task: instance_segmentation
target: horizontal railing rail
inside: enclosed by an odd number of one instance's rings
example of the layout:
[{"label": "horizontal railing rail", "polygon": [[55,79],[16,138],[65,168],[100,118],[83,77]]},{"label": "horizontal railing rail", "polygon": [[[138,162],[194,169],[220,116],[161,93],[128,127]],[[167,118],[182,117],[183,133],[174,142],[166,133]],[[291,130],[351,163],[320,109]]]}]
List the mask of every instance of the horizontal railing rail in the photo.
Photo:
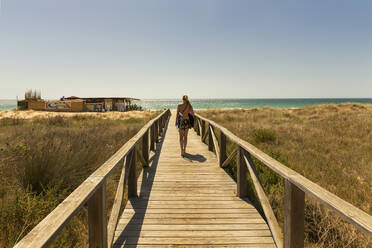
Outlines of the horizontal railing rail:
[{"label": "horizontal railing rail", "polygon": [[[252,180],[260,203],[277,247],[304,247],[304,221],[305,193],[311,196],[316,200],[335,212],[343,219],[359,229],[372,238],[372,217],[368,214],[323,188],[291,169],[282,164],[254,146],[238,137],[222,126],[213,121],[196,114],[195,130],[204,143],[208,136],[207,144],[210,151],[215,150],[220,166],[225,168],[236,156],[237,166],[237,197],[248,197],[248,186],[247,175],[249,174]],[[253,156],[279,175],[284,178],[285,182],[284,197],[284,235],[282,233],[259,179],[251,156]],[[227,158],[226,154],[226,137],[238,147]],[[219,137],[217,138],[215,131],[216,129],[220,131]]]},{"label": "horizontal railing rail", "polygon": [[[149,155],[149,149],[155,151],[155,143],[159,141],[159,136],[165,128],[166,122],[170,115],[169,108],[150,121],[133,137],[127,142],[101,166],[93,173],[80,185],[62,202],[37,225],[19,242],[15,246],[16,248],[27,247],[33,248],[42,247],[48,247],[61,231],[86,203],[88,210],[89,247],[111,247],[113,243],[114,234],[118,221],[126,187],[128,184],[128,197],[137,196],[136,159],[138,156],[144,166],[148,165]],[[122,170],[118,185],[114,202],[108,224],[107,225],[106,195],[106,179],[114,169],[118,167],[120,164],[124,164]]]}]

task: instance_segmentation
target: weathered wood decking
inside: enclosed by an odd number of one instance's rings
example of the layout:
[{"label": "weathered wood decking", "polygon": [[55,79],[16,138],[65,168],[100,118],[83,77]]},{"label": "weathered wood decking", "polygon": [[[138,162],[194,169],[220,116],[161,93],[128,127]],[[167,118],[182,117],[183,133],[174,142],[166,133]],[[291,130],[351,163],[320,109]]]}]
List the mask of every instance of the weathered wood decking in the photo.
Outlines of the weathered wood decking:
[{"label": "weathered wood decking", "polygon": [[[304,247],[305,194],[311,197],[372,238],[372,216],[345,201],[277,161],[216,123],[197,114],[194,128],[197,134],[191,131],[189,135],[188,156],[182,159],[179,154],[178,134],[174,125],[175,113],[168,124],[170,113],[169,108],[150,121],[93,173],[22,239],[16,244],[16,248],[28,248],[49,247],[61,231],[80,210],[86,207],[88,213],[89,247],[222,247],[266,247],[291,248]],[[252,156],[284,179],[283,212],[283,232],[279,226],[269,201],[262,186]],[[107,178],[115,168],[121,168],[121,173],[110,215],[107,222],[106,189]],[[249,195],[248,176],[251,180],[264,214],[266,222],[246,199]],[[237,182],[236,184],[221,167],[236,166]],[[234,151],[227,155],[227,138]],[[139,179],[136,172],[144,166]],[[128,192],[129,204],[124,196],[124,192]],[[149,157],[150,150],[156,152]],[[210,152],[215,150],[216,155]]]},{"label": "weathered wood decking", "polygon": [[138,196],[130,199],[120,219],[115,232],[114,247],[275,247],[272,236],[267,224],[258,212],[247,200],[236,197],[236,184],[233,180],[219,165],[215,154],[209,151],[207,146],[200,141],[200,137],[190,130],[187,151],[188,155],[183,159],[180,155],[178,132],[175,126],[175,113],[173,113],[162,139],[157,145],[156,153],[153,157],[149,167],[144,169],[138,180]]}]

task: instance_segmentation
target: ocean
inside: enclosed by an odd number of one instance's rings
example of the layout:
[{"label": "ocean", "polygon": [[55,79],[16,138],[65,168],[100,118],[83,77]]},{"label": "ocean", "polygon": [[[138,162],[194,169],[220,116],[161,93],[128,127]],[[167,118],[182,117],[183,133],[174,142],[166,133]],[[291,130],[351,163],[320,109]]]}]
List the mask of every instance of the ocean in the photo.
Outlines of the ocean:
[{"label": "ocean", "polygon": [[[305,106],[323,104],[328,104],[332,103],[337,104],[341,103],[352,102],[368,104],[372,104],[372,98],[297,98],[299,99],[292,98],[290,99],[190,99],[194,109],[223,108],[243,108],[264,107],[266,106],[280,108],[295,108]],[[155,110],[170,108],[171,109],[176,109],[177,105],[182,102],[180,99],[146,99],[134,102],[146,109]],[[16,100],[0,100],[0,110],[10,110],[16,108]]]}]

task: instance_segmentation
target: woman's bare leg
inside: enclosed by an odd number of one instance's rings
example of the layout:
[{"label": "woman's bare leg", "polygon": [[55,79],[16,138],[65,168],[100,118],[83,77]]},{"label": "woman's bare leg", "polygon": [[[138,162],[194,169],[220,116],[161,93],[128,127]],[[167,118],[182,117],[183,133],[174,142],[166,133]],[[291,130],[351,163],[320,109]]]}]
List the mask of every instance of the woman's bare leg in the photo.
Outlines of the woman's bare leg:
[{"label": "woman's bare leg", "polygon": [[184,153],[186,153],[186,149],[188,137],[188,131],[190,130],[186,129],[184,135],[183,145],[183,149]]},{"label": "woman's bare leg", "polygon": [[181,153],[182,156],[183,154],[183,148],[184,144],[183,146],[184,140],[184,130],[180,129],[179,132],[179,138]]}]

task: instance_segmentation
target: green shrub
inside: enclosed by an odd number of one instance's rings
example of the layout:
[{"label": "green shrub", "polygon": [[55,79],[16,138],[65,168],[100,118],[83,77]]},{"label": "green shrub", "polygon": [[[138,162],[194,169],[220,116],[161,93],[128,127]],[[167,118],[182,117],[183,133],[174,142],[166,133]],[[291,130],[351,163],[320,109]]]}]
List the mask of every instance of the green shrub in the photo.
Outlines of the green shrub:
[{"label": "green shrub", "polygon": [[277,136],[275,132],[275,131],[268,129],[258,129],[253,132],[254,137],[255,141],[258,143],[263,143],[274,142],[277,140]]}]

